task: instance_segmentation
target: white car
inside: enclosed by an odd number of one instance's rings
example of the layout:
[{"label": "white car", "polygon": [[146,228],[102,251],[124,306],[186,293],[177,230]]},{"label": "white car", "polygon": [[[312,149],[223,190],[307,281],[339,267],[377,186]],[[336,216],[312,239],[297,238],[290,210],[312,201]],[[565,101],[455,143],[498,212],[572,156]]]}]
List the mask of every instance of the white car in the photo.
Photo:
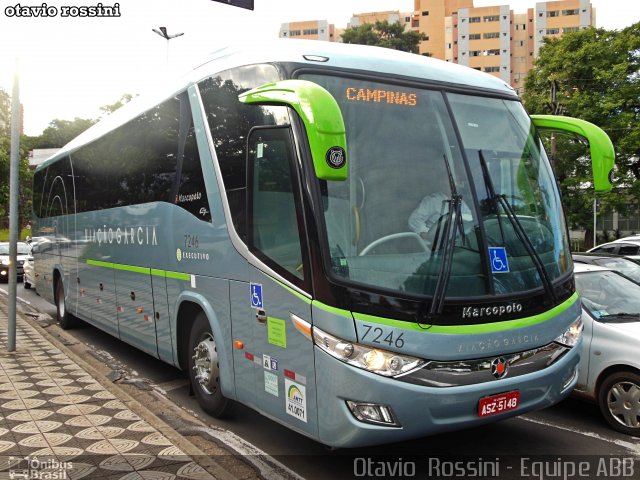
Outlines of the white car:
[{"label": "white car", "polygon": [[612,241],[607,243],[601,244],[587,251],[587,253],[610,254],[623,256],[638,261],[640,260],[640,236],[629,236]]},{"label": "white car", "polygon": [[574,393],[597,402],[606,421],[612,428],[630,435],[640,436],[640,285],[612,270],[594,265],[575,263],[574,267],[576,276],[576,286],[582,296],[584,331],[578,383]]},{"label": "white car", "polygon": [[35,281],[34,260],[34,256],[28,256],[25,260],[23,266],[23,285],[25,289],[29,289],[33,286],[35,289]]},{"label": "white car", "polygon": [[[7,282],[9,273],[10,261],[9,253],[10,251],[10,242],[0,242],[0,281]],[[26,258],[31,255],[31,250],[28,244],[21,242],[17,242],[17,280],[22,280],[23,274],[23,265]]]}]

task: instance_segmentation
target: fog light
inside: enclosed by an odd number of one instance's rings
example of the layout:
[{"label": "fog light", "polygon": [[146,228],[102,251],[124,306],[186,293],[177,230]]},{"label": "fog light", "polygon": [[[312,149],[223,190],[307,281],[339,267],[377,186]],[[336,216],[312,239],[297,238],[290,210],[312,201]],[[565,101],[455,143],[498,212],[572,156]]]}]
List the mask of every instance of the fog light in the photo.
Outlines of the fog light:
[{"label": "fog light", "polygon": [[399,427],[401,426],[396,419],[391,408],[387,406],[378,404],[350,401],[348,399],[347,404],[351,412],[359,421],[372,424]]}]

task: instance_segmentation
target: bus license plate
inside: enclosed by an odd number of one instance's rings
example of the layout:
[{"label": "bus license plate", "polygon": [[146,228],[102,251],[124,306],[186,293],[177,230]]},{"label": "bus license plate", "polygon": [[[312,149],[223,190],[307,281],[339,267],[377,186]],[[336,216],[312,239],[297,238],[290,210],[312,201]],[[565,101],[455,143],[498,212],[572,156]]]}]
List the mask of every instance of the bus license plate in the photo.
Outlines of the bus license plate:
[{"label": "bus license plate", "polygon": [[483,417],[516,409],[519,406],[520,392],[517,390],[486,397],[480,399],[478,407],[478,416]]}]

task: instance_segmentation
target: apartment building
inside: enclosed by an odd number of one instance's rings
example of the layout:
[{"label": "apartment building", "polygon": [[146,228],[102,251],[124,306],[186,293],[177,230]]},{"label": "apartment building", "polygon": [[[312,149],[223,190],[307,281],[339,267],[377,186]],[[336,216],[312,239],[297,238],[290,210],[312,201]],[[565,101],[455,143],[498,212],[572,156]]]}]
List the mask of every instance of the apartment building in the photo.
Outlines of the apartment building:
[{"label": "apartment building", "polygon": [[544,37],[549,36],[556,37],[568,32],[585,28],[589,26],[595,26],[595,9],[592,8],[589,0],[563,0],[559,1],[540,2],[536,4],[534,43],[534,57],[538,55]]},{"label": "apartment building", "polygon": [[[531,69],[545,38],[559,36],[569,32],[595,25],[595,11],[589,0],[560,0],[534,3],[526,12],[514,12],[508,4],[478,7],[474,7],[473,0],[414,0],[414,12],[389,11],[354,14],[349,21],[349,27],[386,20],[390,23],[399,22],[409,29],[423,33],[427,37],[419,46],[419,53],[443,60],[468,66],[497,76],[518,90],[524,87],[524,78]],[[341,41],[341,31],[325,20],[284,23],[280,26],[280,38],[300,38],[331,41]]]},{"label": "apartment building", "polygon": [[401,12],[397,10],[393,11],[376,12],[353,14],[347,28],[354,28],[364,24],[374,24],[378,21],[386,21],[391,24],[394,23],[400,23],[404,25],[406,30],[407,29],[411,28],[411,24],[413,12]]},{"label": "apartment building", "polygon": [[308,21],[300,21],[285,23],[281,24],[279,35],[280,38],[306,39],[313,40],[320,40],[333,42],[336,41],[335,31],[335,27],[333,24],[329,24],[327,20],[312,20]]},{"label": "apartment building", "polygon": [[588,0],[568,0],[540,2],[523,13],[515,13],[508,4],[482,7],[474,7],[473,0],[414,0],[414,9],[411,28],[426,35],[428,40],[421,42],[419,53],[444,60],[465,65],[497,76],[517,89],[524,87],[524,78],[531,68],[545,37],[561,35],[568,32],[595,25],[595,10]]}]

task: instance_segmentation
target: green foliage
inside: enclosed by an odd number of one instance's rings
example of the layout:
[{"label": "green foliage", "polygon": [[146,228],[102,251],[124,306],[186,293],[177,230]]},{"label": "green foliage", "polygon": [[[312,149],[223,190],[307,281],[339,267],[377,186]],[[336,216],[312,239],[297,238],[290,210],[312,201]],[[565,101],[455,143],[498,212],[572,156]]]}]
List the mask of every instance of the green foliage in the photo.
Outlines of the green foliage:
[{"label": "green foliage", "polygon": [[[23,228],[19,233],[18,241],[26,241],[27,236],[32,237],[32,233],[31,229]],[[0,242],[6,242],[10,240],[10,233],[8,228],[2,228],[0,231]]]},{"label": "green foliage", "polygon": [[109,105],[105,105],[99,108],[105,114],[110,114],[114,112],[120,108],[124,105],[130,102],[136,95],[126,93],[122,95],[120,99],[114,103]]},{"label": "green foliage", "polygon": [[403,25],[397,22],[391,23],[387,21],[378,21],[374,24],[365,24],[346,29],[341,36],[344,43],[378,46],[417,54],[419,50],[419,42],[427,39],[423,33],[412,31],[405,31]]},{"label": "green foliage", "polygon": [[[616,162],[617,176],[612,193],[601,196],[602,204],[601,213],[614,209],[623,212],[626,204],[640,196],[640,22],[620,31],[609,31],[602,29],[590,28],[565,34],[559,38],[545,38],[539,57],[526,79],[523,100],[530,113],[560,113],[589,121],[601,127],[610,137],[616,150]],[[561,137],[557,139],[557,153],[554,157],[554,167],[561,187],[565,209],[571,226],[589,227],[592,223],[593,190],[585,187],[591,184],[591,167],[586,148],[575,141]],[[555,103],[552,99],[551,91],[554,86],[556,91]]]},{"label": "green foliage", "polygon": [[[18,201],[19,225],[24,225],[29,222],[31,215],[32,172],[29,168],[28,159],[28,151],[25,145],[21,141],[19,156],[19,174]],[[5,179],[0,184],[0,228],[4,227],[8,227],[10,206],[10,187],[9,183],[10,173],[10,156],[11,148],[9,135],[0,135],[0,178]]]},{"label": "green foliage", "polygon": [[94,124],[97,120],[88,119],[84,119],[76,117],[74,120],[67,120],[55,119],[50,122],[49,126],[45,129],[41,135],[34,140],[34,148],[61,148],[74,138]]}]

